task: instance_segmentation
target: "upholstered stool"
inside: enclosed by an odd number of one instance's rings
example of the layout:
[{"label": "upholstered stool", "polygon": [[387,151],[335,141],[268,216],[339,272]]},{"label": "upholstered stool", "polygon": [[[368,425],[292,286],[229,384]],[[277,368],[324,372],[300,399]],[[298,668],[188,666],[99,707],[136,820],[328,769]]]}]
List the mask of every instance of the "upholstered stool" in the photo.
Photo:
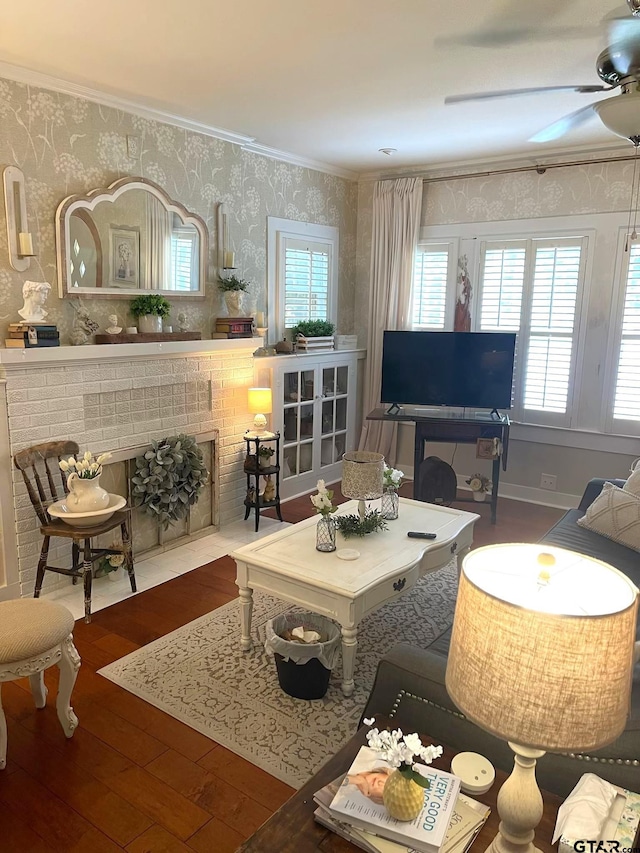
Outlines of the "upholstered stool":
[{"label": "upholstered stool", "polygon": [[[57,663],[60,671],[58,692],[56,704],[57,714],[66,736],[71,737],[79,722],[69,702],[80,664],[80,658],[73,642],[74,617],[68,609],[58,603],[37,599],[18,599],[0,603],[0,691],[3,682],[29,677],[32,694],[37,708],[43,708],[46,703],[47,690],[44,683],[44,670]],[[7,736],[6,722],[0,696],[0,769],[4,769],[6,762]]]}]

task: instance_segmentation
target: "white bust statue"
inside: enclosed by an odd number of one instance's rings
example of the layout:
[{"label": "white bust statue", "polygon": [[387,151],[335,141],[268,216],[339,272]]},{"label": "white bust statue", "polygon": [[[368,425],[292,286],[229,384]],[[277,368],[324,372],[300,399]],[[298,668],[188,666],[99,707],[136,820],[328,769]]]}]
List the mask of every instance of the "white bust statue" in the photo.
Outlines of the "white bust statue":
[{"label": "white bust statue", "polygon": [[44,305],[51,287],[48,282],[43,282],[25,281],[22,292],[25,305],[17,312],[26,322],[33,323],[40,323],[44,321],[48,312],[44,309]]},{"label": "white bust statue", "polygon": [[118,324],[118,318],[116,314],[108,315],[109,326],[105,329],[107,333],[113,335],[119,334],[123,330]]}]

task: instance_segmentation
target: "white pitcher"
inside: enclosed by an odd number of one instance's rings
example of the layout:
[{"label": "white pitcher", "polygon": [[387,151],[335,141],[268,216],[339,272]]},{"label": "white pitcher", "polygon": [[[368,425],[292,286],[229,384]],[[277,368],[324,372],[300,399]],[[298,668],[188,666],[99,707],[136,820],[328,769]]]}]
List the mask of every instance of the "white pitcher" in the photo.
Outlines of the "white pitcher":
[{"label": "white pitcher", "polygon": [[73,471],[67,478],[67,485],[69,489],[67,504],[70,511],[77,513],[91,512],[107,508],[109,502],[109,493],[99,485],[100,475],[90,479],[81,478]]}]

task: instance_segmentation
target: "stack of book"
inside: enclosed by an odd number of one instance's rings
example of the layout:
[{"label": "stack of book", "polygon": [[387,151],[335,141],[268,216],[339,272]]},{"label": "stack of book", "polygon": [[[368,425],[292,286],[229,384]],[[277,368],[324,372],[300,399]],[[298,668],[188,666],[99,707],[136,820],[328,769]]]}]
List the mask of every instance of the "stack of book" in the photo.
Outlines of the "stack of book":
[{"label": "stack of book", "polygon": [[5,340],[5,346],[13,348],[27,348],[56,346],[60,346],[59,333],[55,325],[37,324],[38,325],[23,322],[9,324],[7,336]]},{"label": "stack of book", "polygon": [[212,338],[241,338],[253,336],[253,317],[222,317],[216,319],[215,327],[215,331],[212,335]]},{"label": "stack of book", "polygon": [[369,853],[464,853],[473,842],[491,812],[488,807],[460,792],[460,779],[452,774],[429,767],[416,765],[430,780],[430,788],[426,789],[423,809],[414,821],[397,821],[390,816],[382,803],[365,795],[362,791],[367,789],[366,776],[373,768],[384,767],[386,763],[376,757],[376,752],[368,747],[362,747],[346,775],[340,777],[314,794],[317,807],[314,813],[315,820]]}]

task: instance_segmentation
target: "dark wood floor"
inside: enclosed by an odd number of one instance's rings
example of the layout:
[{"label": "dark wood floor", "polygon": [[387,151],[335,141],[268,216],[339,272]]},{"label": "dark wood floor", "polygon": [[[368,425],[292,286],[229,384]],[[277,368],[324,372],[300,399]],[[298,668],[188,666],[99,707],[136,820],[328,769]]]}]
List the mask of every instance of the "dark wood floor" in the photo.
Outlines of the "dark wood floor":
[{"label": "dark wood floor", "polygon": [[[123,849],[132,853],[231,853],[294,792],[291,788],[212,741],[98,675],[96,670],[145,644],[230,601],[236,596],[235,563],[227,556],[95,614],[91,625],[77,622],[74,633],[82,663],[72,701],[81,723],[70,741],[65,739],[55,715],[56,667],[46,671],[50,694],[46,709],[35,711],[26,680],[6,683],[1,690],[8,724],[8,763],[0,775],[0,851],[11,853],[90,853],[112,853]],[[496,526],[489,524],[489,505],[480,507],[474,537],[474,546],[509,541],[536,541],[562,514],[560,510],[500,499]],[[283,519],[294,522],[309,516],[314,511],[307,495],[283,505]],[[459,508],[474,511],[472,503],[460,503]],[[409,483],[402,488],[410,496]]]}]

